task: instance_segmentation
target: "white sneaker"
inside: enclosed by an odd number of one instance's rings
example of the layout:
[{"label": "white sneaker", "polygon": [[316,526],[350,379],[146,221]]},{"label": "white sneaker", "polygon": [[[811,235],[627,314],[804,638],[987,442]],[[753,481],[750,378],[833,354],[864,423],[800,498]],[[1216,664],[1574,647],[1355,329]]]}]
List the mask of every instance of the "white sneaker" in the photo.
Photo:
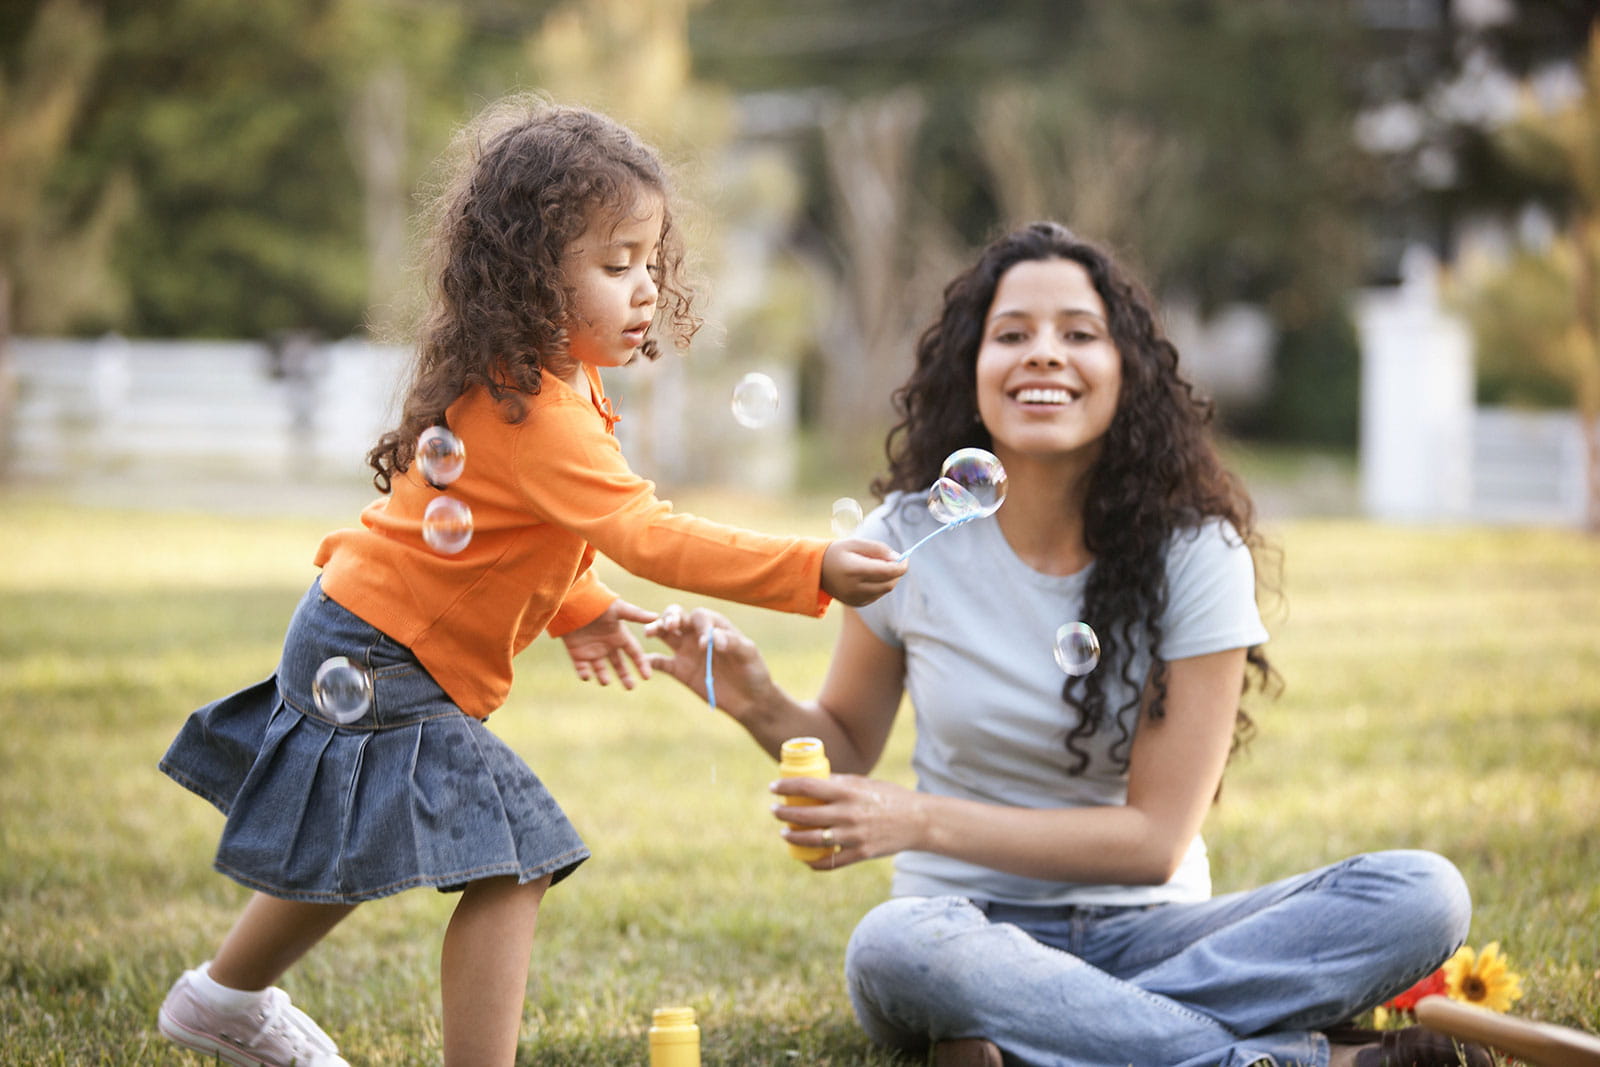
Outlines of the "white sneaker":
[{"label": "white sneaker", "polygon": [[241,1067],[351,1067],[339,1054],[335,1044],[310,1017],[292,1005],[286,992],[276,986],[267,990],[258,1006],[241,1013],[224,1013],[213,1009],[193,987],[194,971],[186,971],[172,987],[159,1010],[158,1023],[161,1033],[177,1044]]}]

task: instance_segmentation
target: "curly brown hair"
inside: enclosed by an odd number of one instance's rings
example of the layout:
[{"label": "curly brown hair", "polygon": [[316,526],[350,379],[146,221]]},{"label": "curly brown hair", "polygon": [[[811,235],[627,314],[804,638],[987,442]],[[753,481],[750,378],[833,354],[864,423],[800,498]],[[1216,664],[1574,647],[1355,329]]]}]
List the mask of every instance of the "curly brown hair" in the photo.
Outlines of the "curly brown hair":
[{"label": "curly brown hair", "polygon": [[[685,278],[682,239],[671,218],[668,177],[659,155],[632,132],[602,114],[525,94],[509,96],[490,106],[457,133],[444,159],[448,174],[426,210],[426,300],[416,332],[416,353],[397,428],[385,432],[367,456],[378,491],[387,493],[395,476],[409,468],[420,431],[444,421],[447,407],[474,386],[487,388],[512,423],[527,416],[520,396],[540,392],[541,371],[565,372],[566,324],[573,292],[560,267],[565,249],[598,219],[619,218],[636,208],[642,195],[660,196],[665,214],[655,271],[660,294],[656,317],[685,348],[701,323],[692,310],[693,291]],[[653,336],[640,349],[645,358],[657,359],[659,347]]]},{"label": "curly brown hair", "polygon": [[[1242,483],[1223,466],[1208,433],[1214,409],[1180,373],[1178,350],[1160,331],[1149,296],[1105,251],[1054,222],[1034,222],[997,239],[985,248],[974,265],[947,285],[940,317],[920,335],[913,373],[892,399],[899,419],[884,443],[890,469],[871,486],[879,497],[896,490],[920,494],[939,476],[944,459],[960,447],[991,447],[990,433],[972,414],[977,411],[976,362],[983,326],[1002,275],[1019,261],[1066,259],[1083,266],[1107,309],[1110,333],[1122,360],[1122,384],[1118,407],[1090,476],[1084,519],[1085,543],[1095,562],[1085,589],[1084,618],[1102,640],[1101,669],[1064,683],[1062,697],[1079,715],[1065,742],[1079,774],[1088,766],[1085,742],[1109,720],[1120,731],[1111,753],[1126,770],[1142,680],[1132,677],[1132,650],[1141,635],[1153,651],[1162,639],[1161,615],[1167,599],[1164,558],[1173,534],[1214,517],[1229,521],[1257,560],[1258,589],[1270,585],[1266,564],[1276,564],[1276,550],[1267,545],[1256,524],[1253,505]],[[1248,649],[1245,687],[1277,685],[1277,677],[1261,645]],[[1146,714],[1156,721],[1165,715],[1167,664],[1157,656],[1149,680],[1154,693]],[[1137,695],[1121,708],[1108,709],[1102,679],[1108,667]],[[1233,746],[1236,751],[1254,729],[1242,704],[1237,713]]]}]

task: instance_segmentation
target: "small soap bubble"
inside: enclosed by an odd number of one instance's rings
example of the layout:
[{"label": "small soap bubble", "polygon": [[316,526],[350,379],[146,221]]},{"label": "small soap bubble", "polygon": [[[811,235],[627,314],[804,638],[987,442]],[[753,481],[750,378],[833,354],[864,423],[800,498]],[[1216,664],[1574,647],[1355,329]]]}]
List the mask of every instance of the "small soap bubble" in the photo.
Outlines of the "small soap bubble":
[{"label": "small soap bubble", "polygon": [[1002,505],[1006,492],[1007,476],[1002,464],[994,454],[980,448],[963,448],[947,456],[941,471],[942,477],[956,483],[977,501],[976,513],[965,517],[979,517],[991,515]]},{"label": "small soap bubble", "polygon": [[326,659],[317,670],[312,687],[313,698],[320,713],[338,724],[350,724],[360,719],[370,707],[372,699],[372,682],[369,673],[342,656]]},{"label": "small soap bubble", "polygon": [[1055,634],[1054,655],[1058,665],[1066,674],[1077,677],[1089,673],[1098,665],[1100,654],[1100,644],[1096,633],[1087,623],[1076,621],[1061,626]]},{"label": "small soap bubble", "polygon": [[930,489],[928,500],[928,508],[930,515],[942,524],[949,525],[978,517],[982,512],[982,502],[958,482],[941,476]]},{"label": "small soap bubble", "polygon": [[863,512],[860,504],[852,498],[844,497],[834,501],[832,505],[832,528],[836,536],[840,538],[851,537],[863,520]]},{"label": "small soap bubble", "polygon": [[430,501],[425,511],[422,526],[422,536],[427,545],[436,552],[446,555],[454,555],[466,548],[473,536],[473,519],[470,509],[466,504],[451,496],[439,496]]},{"label": "small soap bubble", "polygon": [[446,427],[436,425],[428,428],[419,435],[415,451],[416,462],[420,472],[430,485],[437,489],[442,489],[454,482],[463,471],[465,462],[465,447],[463,442]]},{"label": "small soap bubble", "polygon": [[744,376],[735,387],[731,402],[731,408],[734,418],[743,426],[754,429],[768,426],[775,419],[779,405],[778,389],[772,378],[763,373],[753,372]]}]

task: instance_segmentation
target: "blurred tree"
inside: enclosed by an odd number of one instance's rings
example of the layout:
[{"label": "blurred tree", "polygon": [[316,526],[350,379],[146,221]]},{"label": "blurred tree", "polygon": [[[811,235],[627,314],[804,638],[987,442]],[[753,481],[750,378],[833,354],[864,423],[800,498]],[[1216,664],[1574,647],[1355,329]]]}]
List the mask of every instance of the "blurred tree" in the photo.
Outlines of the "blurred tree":
[{"label": "blurred tree", "polygon": [[134,175],[138,210],[118,243],[116,261],[129,293],[128,311],[116,324],[127,333],[172,336],[264,336],[286,329],[309,329],[337,337],[360,328],[370,315],[385,323],[398,284],[411,185],[490,71],[503,71],[510,42],[501,33],[472,37],[473,4],[437,5],[394,0],[262,0],[240,5],[216,0],[101,0],[107,35],[105,74],[87,99],[85,119],[72,148],[73,167],[91,185],[122,169]]},{"label": "blurred tree", "polygon": [[[952,0],[819,0],[802,10],[749,0],[717,0],[695,14],[690,27],[701,69],[751,93],[780,92],[815,100],[827,85],[807,149],[816,161],[807,232],[796,237],[836,281],[839,312],[828,344],[822,395],[847,398],[822,408],[834,441],[883,422],[887,394],[876,396],[878,372],[903,378],[916,330],[936,301],[937,282],[997,230],[1040,216],[1054,217],[1111,246],[1163,294],[1187,297],[1205,312],[1233,302],[1262,303],[1288,332],[1339,331],[1339,302],[1361,279],[1366,260],[1364,202],[1372,177],[1352,140],[1362,30],[1346,5],[1246,0],[1001,1],[981,7]],[[1355,397],[1356,361],[1351,350],[1331,340],[1319,348],[1342,380],[1334,396]],[[850,141],[841,131],[886,122],[891,100],[900,120]],[[889,294],[864,282],[888,269],[898,282]]]},{"label": "blurred tree", "polygon": [[1503,268],[1475,279],[1463,304],[1474,329],[1480,361],[1492,369],[1498,362],[1526,359],[1550,377],[1564,383],[1579,414],[1588,460],[1588,526],[1600,534],[1600,27],[1591,27],[1581,93],[1562,106],[1547,109],[1539,104],[1531,91],[1524,95],[1520,118],[1500,129],[1499,144],[1515,165],[1565,189],[1566,232],[1551,242],[1548,249],[1525,251]]},{"label": "blurred tree", "polygon": [[100,14],[79,0],[48,0],[35,8],[31,22],[13,25],[15,46],[0,47],[0,186],[6,193],[0,200],[0,344],[11,329],[21,333],[57,332],[77,327],[102,329],[115,320],[124,300],[123,285],[109,270],[112,241],[128,210],[130,190],[124,173],[113,169],[102,181],[86,185],[72,168],[69,153],[71,138],[84,119],[86,101],[101,70],[105,43]]},{"label": "blurred tree", "polygon": [[48,0],[23,19],[10,10],[1,24],[8,31],[0,48],[0,226],[0,444],[10,440],[15,385],[7,343],[12,332],[45,333],[86,325],[101,328],[116,318],[124,290],[109,268],[112,239],[130,204],[126,176],[113,172],[103,184],[84,188],[64,164],[70,138],[82,116],[84,97],[96,74],[104,48],[100,17],[78,0]]}]

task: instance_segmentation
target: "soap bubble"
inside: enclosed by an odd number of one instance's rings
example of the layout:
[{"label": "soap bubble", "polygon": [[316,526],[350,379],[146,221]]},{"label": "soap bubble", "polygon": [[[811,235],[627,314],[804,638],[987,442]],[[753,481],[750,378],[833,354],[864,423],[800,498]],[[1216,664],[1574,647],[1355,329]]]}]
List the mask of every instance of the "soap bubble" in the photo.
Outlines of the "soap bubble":
[{"label": "soap bubble", "polygon": [[419,436],[416,446],[415,458],[419,471],[429,484],[437,489],[443,489],[457,479],[464,469],[465,459],[465,447],[463,442],[446,427],[436,425],[425,429]]},{"label": "soap bubble", "polygon": [[860,504],[852,498],[844,497],[834,501],[832,505],[832,528],[835,535],[840,538],[851,537],[863,519],[863,512]]},{"label": "soap bubble", "polygon": [[1054,655],[1058,665],[1067,675],[1076,676],[1085,675],[1096,668],[1100,655],[1100,645],[1096,632],[1086,623],[1078,621],[1062,625],[1055,634]]},{"label": "soap bubble", "polygon": [[959,483],[949,478],[941,477],[931,486],[928,501],[929,514],[942,524],[949,525],[978,517],[982,512],[982,502]]},{"label": "soap bubble", "polygon": [[312,689],[313,699],[321,714],[339,724],[350,724],[360,719],[370,707],[373,692],[371,676],[343,655],[326,659],[319,667],[314,678]]},{"label": "soap bubble", "polygon": [[439,496],[430,501],[424,513],[422,525],[422,536],[427,545],[436,552],[446,555],[454,555],[465,549],[473,537],[473,519],[470,509],[466,504],[451,496]]},{"label": "soap bubble", "polygon": [[960,517],[979,517],[991,515],[1000,508],[1006,494],[1007,476],[1002,464],[994,454],[980,448],[963,448],[947,456],[941,471],[942,477],[958,485],[974,498],[976,505],[972,513]]},{"label": "soap bubble", "polygon": [[1007,475],[998,458],[991,453],[977,448],[964,448],[950,454],[944,462],[941,475],[930,489],[927,501],[928,511],[941,525],[898,555],[903,560],[938,533],[975,519],[991,515],[999,508],[1005,497]]},{"label": "soap bubble", "polygon": [[753,372],[745,375],[736,386],[732,395],[731,408],[734,418],[743,426],[754,429],[768,426],[776,416],[779,404],[778,389],[773,379],[763,373]]}]

